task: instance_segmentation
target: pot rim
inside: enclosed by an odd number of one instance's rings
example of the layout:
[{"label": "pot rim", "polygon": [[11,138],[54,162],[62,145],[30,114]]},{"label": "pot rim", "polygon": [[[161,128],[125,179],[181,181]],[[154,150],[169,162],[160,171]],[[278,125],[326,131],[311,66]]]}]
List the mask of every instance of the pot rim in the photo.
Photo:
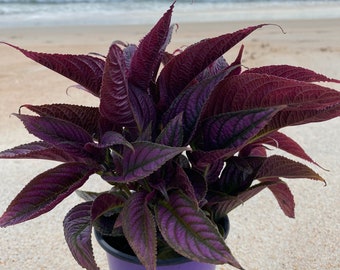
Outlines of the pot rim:
[{"label": "pot rim", "polygon": [[[94,232],[96,239],[101,247],[110,255],[128,262],[136,264],[141,264],[140,260],[135,256],[122,252],[117,249],[113,247],[106,241],[101,233],[95,229],[94,228]],[[157,266],[172,265],[187,263],[191,262],[193,261],[183,256],[179,256],[179,257],[168,259],[157,259]],[[225,229],[225,233],[224,238],[226,238],[229,233],[230,225],[228,216],[225,216],[225,217],[221,219],[222,225]]]},{"label": "pot rim", "polygon": [[[94,233],[97,240],[100,246],[109,254],[113,256],[128,262],[136,264],[141,264],[141,263],[137,257],[120,251],[108,244],[101,233],[94,229]],[[162,260],[157,259],[157,266],[168,265],[180,264],[184,263],[191,262],[191,260],[185,257],[181,256],[179,257],[168,259],[160,259]]]}]

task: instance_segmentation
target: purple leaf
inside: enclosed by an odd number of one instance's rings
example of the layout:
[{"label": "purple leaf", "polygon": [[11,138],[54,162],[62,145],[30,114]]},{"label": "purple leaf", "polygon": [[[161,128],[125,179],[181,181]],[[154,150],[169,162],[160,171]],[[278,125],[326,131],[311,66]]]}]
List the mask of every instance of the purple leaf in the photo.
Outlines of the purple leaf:
[{"label": "purple leaf", "polygon": [[271,181],[276,181],[277,183],[273,185],[268,186],[268,189],[272,192],[276,199],[280,207],[286,216],[293,218],[295,217],[295,206],[294,197],[289,188],[287,184],[279,179],[280,178],[272,178],[268,180]]},{"label": "purple leaf", "polygon": [[139,180],[148,176],[159,169],[163,165],[177,155],[184,151],[189,149],[185,147],[171,147],[163,145],[153,143],[149,142],[136,142],[132,144],[134,149],[133,150],[129,148],[125,147],[122,155],[123,157],[122,163],[123,169],[122,175],[118,176],[106,174],[103,175],[103,178],[109,182],[130,182]]},{"label": "purple leaf", "polygon": [[327,82],[333,82],[340,83],[340,80],[329,78],[321,74],[317,74],[316,72],[301,67],[297,67],[288,65],[273,65],[269,66],[265,66],[256,68],[252,68],[244,72],[245,73],[257,73],[277,76],[280,77],[290,79],[307,82],[318,82],[322,81]]},{"label": "purple leaf", "polygon": [[216,75],[222,71],[227,69],[228,65],[224,57],[222,56],[221,56],[202,71],[193,81],[197,81],[198,82],[208,78]]},{"label": "purple leaf", "polygon": [[107,148],[114,145],[123,145],[128,147],[133,150],[133,146],[119,133],[113,131],[109,131],[103,134],[100,142],[98,143],[90,142],[85,145],[85,149],[91,150],[89,149],[93,148],[91,147],[101,149]]},{"label": "purple leaf", "polygon": [[91,228],[92,230],[90,215],[91,210],[92,202],[85,202],[76,206],[69,211],[65,218],[63,223],[64,227],[64,233],[66,241],[73,256],[79,265],[89,270],[99,270],[94,257],[91,239]]},{"label": "purple leaf", "polygon": [[179,113],[179,114],[169,121],[156,140],[157,143],[176,147],[179,147],[183,145],[183,138],[184,134],[183,125],[183,113]]},{"label": "purple leaf", "polygon": [[86,130],[90,134],[97,134],[98,132],[99,112],[97,107],[89,107],[76,105],[66,104],[55,104],[41,105],[39,106],[26,104],[20,107],[24,107],[40,115],[40,116],[57,118],[63,120],[70,122],[81,127]]},{"label": "purple leaf", "polygon": [[5,159],[44,159],[63,162],[86,162],[86,159],[78,157],[74,155],[69,154],[66,152],[58,148],[56,148],[49,144],[41,141],[21,145],[4,151],[0,152],[0,158]]},{"label": "purple leaf", "polygon": [[167,123],[173,118],[180,113],[183,112],[184,143],[185,145],[191,138],[192,134],[194,134],[196,130],[201,113],[202,109],[207,101],[210,94],[217,84],[226,76],[228,72],[227,70],[223,70],[216,75],[212,77],[206,79],[185,89],[173,102],[168,110],[164,115],[163,120],[163,124]]},{"label": "purple leaf", "polygon": [[156,226],[153,215],[147,205],[146,198],[148,194],[144,192],[137,192],[131,195],[131,196],[124,206],[122,213],[122,224],[124,235],[128,241],[129,244],[140,261],[147,270],[152,270],[156,269],[156,247],[157,243],[156,230]]},{"label": "purple leaf", "polygon": [[180,54],[176,56],[165,66],[161,72],[157,83],[160,89],[160,107],[163,107],[167,108],[168,106],[188,84],[191,81],[208,66],[211,64],[235,45],[255,30],[265,25],[257,25],[259,26],[254,26],[231,33],[230,33],[213,38],[205,39],[195,44],[190,46]]},{"label": "purple leaf", "polygon": [[232,76],[225,79],[220,83],[211,95],[207,106],[207,110],[204,113],[205,116],[214,115],[227,112],[286,105],[287,107],[276,115],[271,122],[266,128],[265,132],[269,132],[287,126],[327,120],[340,115],[340,92],[335,90],[310,83],[287,79],[271,75],[252,73],[243,73],[237,76]]},{"label": "purple leaf", "polygon": [[273,146],[274,146],[287,152],[298,157],[315,164],[319,166],[302,148],[302,147],[291,138],[284,134],[279,132],[274,132],[256,141],[256,144],[259,143],[267,144]]},{"label": "purple leaf", "polygon": [[224,148],[225,149],[234,149],[236,152],[242,146],[243,146],[258,133],[264,128],[273,117],[277,113],[285,107],[275,107],[271,108],[241,111],[223,114],[208,118],[202,124],[201,131],[202,129],[202,138],[203,150],[216,150]]},{"label": "purple leaf", "polygon": [[135,125],[135,120],[131,106],[129,95],[129,89],[127,77],[127,69],[123,52],[115,43],[110,48],[106,60],[102,84],[100,92],[100,105],[99,107],[101,115],[116,125],[127,126],[131,126]]},{"label": "purple leaf", "polygon": [[253,186],[242,192],[241,192],[234,196],[228,195],[216,195],[212,198],[209,201],[209,203],[214,205],[213,208],[217,218],[219,217],[223,217],[229,213],[231,211],[244,203],[251,198],[256,195],[264,189],[272,185],[276,185],[277,183],[276,181],[272,182],[273,181],[267,181]]},{"label": "purple leaf", "polygon": [[228,263],[237,268],[242,269],[240,265],[232,255],[229,249],[226,245],[223,238],[216,227],[206,216],[202,210],[195,205],[190,198],[181,193],[172,192],[169,196],[169,202],[164,201],[157,206],[156,211],[156,219],[160,232],[168,244],[178,253],[192,260],[214,264],[221,264]]},{"label": "purple leaf", "polygon": [[183,191],[185,195],[187,195],[192,201],[194,203],[198,206],[198,202],[195,190],[193,185],[189,178],[188,174],[186,173],[184,169],[176,164],[175,168],[172,169],[176,171],[176,175],[171,175],[171,179],[168,179],[168,187],[171,188],[179,189]]},{"label": "purple leaf", "polygon": [[137,123],[137,127],[140,133],[144,130],[150,126],[150,124],[154,124],[156,121],[156,110],[155,105],[150,95],[138,88],[133,85],[129,84],[130,89],[129,96],[131,104],[131,108],[132,108],[136,123]]},{"label": "purple leaf", "polygon": [[163,53],[165,49],[165,47],[169,41],[169,28],[174,5],[173,3],[169,9],[152,29],[142,40],[132,58],[130,67],[129,72],[129,82],[136,87],[145,92],[149,91],[149,87],[151,79],[157,74],[157,70]]},{"label": "purple leaf", "polygon": [[64,163],[35,177],[16,197],[11,203],[4,214],[0,219],[0,226],[5,227],[26,221],[37,217],[49,211],[74,191],[84,184],[91,174],[93,174],[95,170],[84,163]]},{"label": "purple leaf", "polygon": [[134,44],[129,44],[123,49],[123,53],[127,70],[130,70],[131,63],[133,56],[137,50],[138,47]]},{"label": "purple leaf", "polygon": [[257,173],[256,178],[260,180],[264,179],[268,179],[280,177],[289,178],[307,178],[324,182],[326,181],[323,178],[307,166],[301,163],[294,161],[282,156],[274,155],[266,159]]},{"label": "purple leaf", "polygon": [[237,194],[249,188],[253,181],[259,168],[262,164],[265,158],[257,157],[250,157],[246,158],[236,157],[231,157],[228,161],[225,167],[222,172],[220,179],[216,184],[217,188],[223,192],[232,195]]},{"label": "purple leaf", "polygon": [[94,199],[93,204],[91,210],[91,218],[92,222],[94,222],[100,217],[106,213],[114,211],[115,211],[119,212],[116,210],[122,208],[124,203],[125,203],[125,199],[121,196],[119,196],[115,194],[107,193],[103,193],[98,196]]},{"label": "purple leaf", "polygon": [[5,42],[0,42],[16,49],[22,53],[27,57],[44,66],[78,83],[85,88],[91,93],[96,96],[99,96],[104,66],[104,61],[99,58],[86,55],[55,54],[43,53],[35,52],[26,50]]},{"label": "purple leaf", "polygon": [[15,114],[24,124],[27,130],[34,135],[42,140],[43,140],[71,154],[75,155],[79,157],[87,157],[87,152],[83,148],[84,145],[89,142],[92,142],[93,140],[90,134],[80,127],[69,122],[62,120],[54,118]]}]

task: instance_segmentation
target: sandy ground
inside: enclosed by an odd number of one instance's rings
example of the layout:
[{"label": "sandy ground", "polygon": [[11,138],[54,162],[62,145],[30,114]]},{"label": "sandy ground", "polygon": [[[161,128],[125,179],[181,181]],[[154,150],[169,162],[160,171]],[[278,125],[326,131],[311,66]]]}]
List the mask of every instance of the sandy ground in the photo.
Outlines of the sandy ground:
[{"label": "sandy ground", "polygon": [[[242,265],[247,269],[269,270],[294,269],[302,270],[325,269],[340,269],[340,250],[338,244],[340,240],[340,187],[339,183],[340,177],[340,118],[325,123],[309,125],[302,128],[286,128],[286,133],[293,136],[317,162],[331,171],[314,168],[327,180],[328,186],[308,180],[297,179],[288,181],[295,196],[296,206],[296,219],[290,219],[284,216],[270,193],[265,191],[230,214],[231,228],[227,243]],[[281,63],[304,66],[331,77],[340,78],[340,20],[314,20],[310,21],[287,21],[277,22],[286,30],[284,35],[278,27],[270,26],[258,30],[245,40],[244,65],[250,67]],[[26,103],[39,104],[58,102],[88,104],[97,105],[96,99],[73,88],[66,95],[66,89],[72,82],[36,64],[11,48],[0,44],[0,151],[33,140],[17,119],[9,114],[18,111],[19,106]],[[73,194],[49,213],[26,223],[0,230],[0,269],[12,270],[27,269],[80,269],[71,256],[63,238],[62,221],[64,216],[71,207],[81,201]],[[37,51],[81,54],[95,51],[105,55],[111,42],[117,39],[133,43],[141,39],[151,26],[138,26],[72,27],[46,28],[0,29],[0,40],[9,42],[28,49]],[[0,214],[4,211],[17,192],[38,173],[55,165],[53,162],[42,161],[0,160]],[[179,30],[174,34],[169,51],[181,46],[190,44],[208,36],[214,36],[260,22],[223,22],[200,24],[181,24]],[[105,254],[94,240],[94,249],[97,260],[102,269],[107,269]],[[83,189],[96,188],[100,189],[105,186],[97,179],[91,179]],[[225,56],[230,63],[235,57],[239,46]],[[216,269],[233,269],[228,266],[221,266]],[[327,84],[340,90],[340,85]]]}]

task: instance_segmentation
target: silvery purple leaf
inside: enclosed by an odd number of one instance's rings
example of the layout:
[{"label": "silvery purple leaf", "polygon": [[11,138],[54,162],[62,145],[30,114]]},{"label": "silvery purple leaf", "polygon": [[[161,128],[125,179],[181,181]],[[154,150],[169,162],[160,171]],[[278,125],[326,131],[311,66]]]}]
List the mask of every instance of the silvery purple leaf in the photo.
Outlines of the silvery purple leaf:
[{"label": "silvery purple leaf", "polygon": [[86,143],[93,141],[92,136],[82,128],[70,122],[54,118],[48,117],[42,117],[26,115],[19,114],[15,114],[24,124],[27,130],[34,135],[44,141],[73,155],[80,157],[87,157],[87,152],[83,148]]},{"label": "silvery purple leaf", "polygon": [[117,125],[126,126],[131,126],[135,125],[135,119],[132,110],[129,95],[129,89],[127,75],[127,68],[123,52],[117,44],[112,44],[110,48],[106,59],[100,95],[100,102],[99,109],[102,116]]},{"label": "silvery purple leaf", "polygon": [[193,85],[189,87],[184,91],[177,96],[173,102],[170,107],[164,115],[162,120],[165,125],[172,119],[179,114],[183,112],[184,141],[184,145],[190,140],[193,133],[195,133],[201,113],[202,109],[207,101],[210,94],[217,84],[228,74],[228,70],[221,70],[218,74],[208,78]]},{"label": "silvery purple leaf", "polygon": [[125,204],[126,199],[121,196],[116,195],[118,194],[108,193],[103,193],[96,197],[93,202],[91,210],[91,218],[92,222],[95,222],[97,218],[98,218],[106,213],[120,210],[121,207],[122,209],[124,202]]},{"label": "silvery purple leaf", "polygon": [[84,267],[88,270],[99,270],[94,257],[91,239],[91,231],[92,229],[90,215],[91,210],[92,202],[85,202],[78,205],[71,209],[65,217],[63,222],[64,228],[64,233],[66,241],[73,256],[80,266]]},{"label": "silvery purple leaf", "polygon": [[156,140],[157,143],[172,146],[178,147],[183,146],[183,138],[184,134],[183,125],[183,113],[179,113],[179,114],[169,121],[160,134]]},{"label": "silvery purple leaf", "polygon": [[146,198],[148,194],[145,192],[136,192],[130,196],[129,200],[125,204],[122,213],[122,225],[124,234],[134,252],[145,268],[147,270],[156,270],[156,247],[157,243],[156,230],[156,226],[155,221],[153,215],[148,207]]},{"label": "silvery purple leaf", "polygon": [[222,113],[260,108],[272,107],[283,105],[287,107],[277,114],[266,128],[265,132],[270,132],[286,126],[303,124],[313,122],[324,121],[338,116],[340,112],[340,92],[329,88],[307,82],[283,78],[277,76],[255,73],[241,73],[240,75],[228,77],[219,84],[211,95],[208,104],[204,113],[205,117]]},{"label": "silvery purple leaf", "polygon": [[26,104],[21,106],[21,108],[26,108],[40,115],[41,116],[57,118],[63,120],[70,122],[85,129],[89,134],[93,135],[98,133],[99,111],[97,107],[90,107],[78,105],[66,104],[57,104],[35,105]]},{"label": "silvery purple leaf", "polygon": [[266,126],[276,113],[277,113],[285,107],[275,107],[271,108],[268,108],[252,110],[248,110],[229,113],[222,114],[211,117],[205,120],[201,125],[200,130],[202,133],[202,149],[208,151],[223,149],[232,149],[237,151]]},{"label": "silvery purple leaf", "polygon": [[223,35],[213,38],[208,38],[190,46],[180,54],[176,56],[165,66],[161,72],[157,83],[160,89],[160,107],[164,107],[167,108],[183,89],[200,73],[207,67],[230,49],[240,41],[246,37],[255,30],[265,25],[259,25],[250,27],[228,34]]},{"label": "silvery purple leaf", "polygon": [[82,158],[75,155],[70,154],[45,142],[40,141],[36,142],[33,142],[25,144],[0,152],[0,158],[3,159],[44,159],[57,161],[64,162],[79,162],[83,161],[84,162],[89,161],[85,158]]},{"label": "silvery purple leaf", "polygon": [[44,172],[32,179],[25,187],[15,198],[11,203],[5,212],[0,218],[0,226],[5,227],[26,221],[37,217],[51,210],[65,198],[85,183],[91,174],[95,173],[95,168],[91,168],[87,164],[81,163],[65,163]]},{"label": "silvery purple leaf", "polygon": [[203,211],[194,204],[191,199],[180,192],[173,192],[169,194],[169,201],[159,202],[156,209],[156,218],[157,224],[162,235],[169,245],[178,253],[192,260],[214,264],[221,264],[228,263],[237,268],[242,269],[240,265],[232,255],[223,238],[216,227],[206,216]]},{"label": "silvery purple leaf", "polygon": [[156,171],[169,160],[170,160],[182,152],[189,149],[185,147],[172,147],[149,142],[142,142],[138,142],[132,143],[133,150],[125,146],[122,156],[123,156],[122,165],[123,169],[122,175],[115,175],[105,174],[101,177],[109,182],[132,182],[146,177]]}]

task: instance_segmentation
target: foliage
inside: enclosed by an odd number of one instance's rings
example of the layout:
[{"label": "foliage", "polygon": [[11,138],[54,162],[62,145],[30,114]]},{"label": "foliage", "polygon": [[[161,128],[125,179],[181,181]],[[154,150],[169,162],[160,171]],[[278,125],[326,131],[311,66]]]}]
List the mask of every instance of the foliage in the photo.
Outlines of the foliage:
[{"label": "foliage", "polygon": [[294,217],[294,198],[283,178],[307,178],[320,181],[325,180],[305,164],[280,156],[268,154],[267,146],[274,146],[309,162],[315,162],[295,141],[279,131],[283,127],[328,120],[340,116],[340,92],[314,83],[319,81],[340,82],[303,68],[285,65],[260,67],[242,71],[241,61],[243,45],[235,61],[229,64],[222,56],[255,30],[266,25],[252,26],[241,30],[201,41],[173,54],[165,52],[174,28],[170,24],[173,4],[146,36],[136,45],[117,42],[111,45],[106,57],[87,55],[49,54],[30,51],[5,43],[42,65],[78,83],[81,88],[99,98],[99,107],[90,107],[66,104],[22,105],[36,115],[16,114],[29,132],[37,137],[37,141],[0,152],[1,159],[44,159],[57,161],[61,164],[35,177],[14,199],[0,219],[1,227],[17,224],[37,217],[49,211],[84,184],[92,174],[97,174],[113,188],[102,193],[76,191],[87,201],[72,208],[64,220],[65,238],[74,257],[81,266],[90,269],[98,269],[93,256],[91,241],[91,227],[106,235],[124,235],[132,249],[147,270],[156,269],[157,251],[160,258],[163,250],[173,249],[176,253],[196,261],[218,264],[228,263],[242,269],[225,243],[223,233],[216,223],[232,210],[267,187],[272,192],[287,216]]}]

